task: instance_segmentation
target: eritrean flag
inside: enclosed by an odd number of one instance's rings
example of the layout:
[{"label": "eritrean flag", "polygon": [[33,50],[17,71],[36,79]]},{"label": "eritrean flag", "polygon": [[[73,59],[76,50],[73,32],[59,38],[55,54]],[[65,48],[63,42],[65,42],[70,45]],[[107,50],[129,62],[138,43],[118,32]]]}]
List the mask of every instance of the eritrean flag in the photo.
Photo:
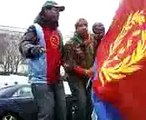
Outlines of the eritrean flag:
[{"label": "eritrean flag", "polygon": [[106,35],[102,41],[97,51],[95,67],[96,66],[94,71],[96,76],[94,77],[93,84],[93,89],[96,95],[102,100],[111,104],[118,110],[125,120],[146,120],[146,0],[122,0],[111,25]]}]

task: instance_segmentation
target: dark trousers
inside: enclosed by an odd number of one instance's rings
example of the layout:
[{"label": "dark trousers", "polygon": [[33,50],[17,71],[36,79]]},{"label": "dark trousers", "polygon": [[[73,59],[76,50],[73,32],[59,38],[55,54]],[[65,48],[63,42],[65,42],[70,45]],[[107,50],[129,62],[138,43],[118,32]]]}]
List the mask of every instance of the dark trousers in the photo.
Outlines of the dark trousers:
[{"label": "dark trousers", "polygon": [[73,74],[72,76],[72,74],[68,74],[68,79],[69,85],[71,89],[72,93],[72,95],[76,101],[76,104],[78,108],[76,112],[76,117],[73,119],[78,120],[91,120],[92,106],[91,98],[90,94],[87,90],[86,87],[86,83],[88,79],[86,78],[81,78]]},{"label": "dark trousers", "polygon": [[34,94],[34,99],[38,107],[38,120],[66,120],[66,103],[64,90],[63,85],[60,81],[60,83],[52,85],[50,85],[42,83],[33,84],[31,85],[33,96]]},{"label": "dark trousers", "polygon": [[89,85],[87,89],[86,87],[87,99],[87,120],[92,120],[91,117],[93,109],[93,106],[91,96],[91,92],[92,84],[91,81]]}]

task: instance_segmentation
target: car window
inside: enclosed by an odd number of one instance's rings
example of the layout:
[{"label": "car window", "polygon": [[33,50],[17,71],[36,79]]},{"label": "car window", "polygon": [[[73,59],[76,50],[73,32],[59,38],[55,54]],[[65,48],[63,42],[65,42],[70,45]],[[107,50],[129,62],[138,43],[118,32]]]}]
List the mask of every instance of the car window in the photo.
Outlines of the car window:
[{"label": "car window", "polygon": [[19,88],[13,95],[13,97],[32,97],[32,95],[31,88],[26,86]]},{"label": "car window", "polygon": [[11,95],[11,91],[13,91],[13,87],[11,86],[7,87],[5,87],[0,89],[0,98],[10,97]]}]

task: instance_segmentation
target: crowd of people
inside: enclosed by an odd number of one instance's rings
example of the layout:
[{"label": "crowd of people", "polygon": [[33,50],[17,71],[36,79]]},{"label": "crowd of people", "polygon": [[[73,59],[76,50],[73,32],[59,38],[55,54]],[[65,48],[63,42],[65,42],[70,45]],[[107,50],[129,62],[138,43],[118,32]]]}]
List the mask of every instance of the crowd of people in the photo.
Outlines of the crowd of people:
[{"label": "crowd of people", "polygon": [[34,24],[29,27],[23,36],[21,41],[19,47],[20,52],[24,58],[26,58],[28,65],[29,80],[31,81],[31,87],[35,102],[38,107],[38,120],[66,120],[67,113],[66,109],[65,92],[64,94],[63,82],[60,77],[60,67],[63,66],[65,70],[65,75],[67,78],[69,85],[71,89],[72,95],[76,100],[76,104],[78,107],[75,120],[97,120],[97,118],[93,117],[94,109],[95,106],[92,103],[91,97],[92,91],[92,79],[94,76],[93,69],[93,65],[95,60],[96,52],[101,41],[105,33],[105,29],[103,24],[97,21],[92,27],[92,33],[89,32],[88,27],[88,21],[84,18],[79,18],[75,24],[75,30],[74,34],[70,39],[64,46],[63,42],[63,38],[61,33],[58,29],[59,23],[58,23],[60,12],[64,11],[66,7],[58,5],[55,1],[46,1],[43,6],[41,10],[35,19]]}]

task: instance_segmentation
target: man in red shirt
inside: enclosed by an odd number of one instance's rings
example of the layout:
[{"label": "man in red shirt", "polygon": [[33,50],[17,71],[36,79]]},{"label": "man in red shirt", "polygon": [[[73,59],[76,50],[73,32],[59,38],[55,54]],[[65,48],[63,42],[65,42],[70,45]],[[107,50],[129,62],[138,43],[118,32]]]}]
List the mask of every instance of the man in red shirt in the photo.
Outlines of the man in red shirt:
[{"label": "man in red shirt", "polygon": [[60,12],[64,10],[66,8],[63,6],[59,6],[56,2],[52,1],[46,1],[44,5],[43,6],[41,11],[37,17],[34,22],[34,25],[30,26],[27,31],[24,35],[21,42],[19,47],[21,52],[22,56],[26,58],[28,63],[28,67],[29,79],[31,83],[32,92],[34,96],[34,99],[37,104],[38,108],[38,120],[66,120],[66,112],[65,95],[62,82],[60,79],[60,69],[62,58],[62,52],[63,43],[61,34],[57,28],[58,28],[58,21]]}]

